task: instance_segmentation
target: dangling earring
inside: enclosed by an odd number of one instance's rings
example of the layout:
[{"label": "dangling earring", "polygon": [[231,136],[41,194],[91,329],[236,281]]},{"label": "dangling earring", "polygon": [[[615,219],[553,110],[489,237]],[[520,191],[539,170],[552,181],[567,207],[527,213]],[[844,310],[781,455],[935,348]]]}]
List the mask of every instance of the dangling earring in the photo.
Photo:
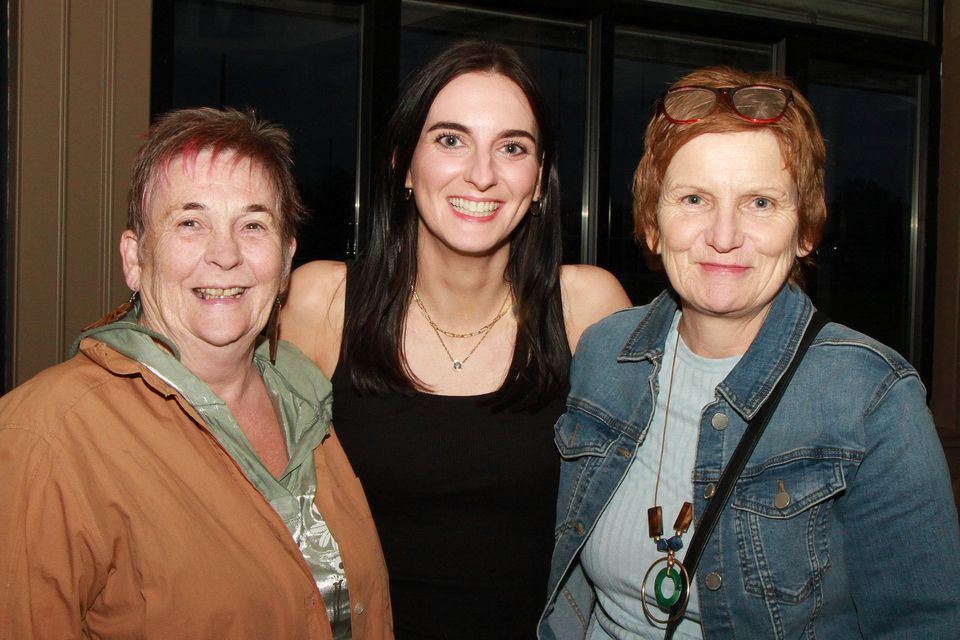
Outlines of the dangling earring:
[{"label": "dangling earring", "polygon": [[542,204],[540,200],[533,200],[530,205],[529,212],[532,217],[540,217],[542,213]]},{"label": "dangling earring", "polygon": [[81,332],[85,332],[102,326],[116,322],[127,316],[131,309],[138,310],[139,304],[139,291],[134,291],[129,300],[99,319],[81,328]]},{"label": "dangling earring", "polygon": [[405,188],[405,199],[406,201],[410,201],[413,193],[413,189],[408,187],[409,188]]},{"label": "dangling earring", "polygon": [[279,337],[280,322],[279,318],[282,307],[281,299],[281,295],[278,295],[275,301],[268,320],[267,327],[267,335],[269,343],[269,356],[271,364],[275,364]]}]

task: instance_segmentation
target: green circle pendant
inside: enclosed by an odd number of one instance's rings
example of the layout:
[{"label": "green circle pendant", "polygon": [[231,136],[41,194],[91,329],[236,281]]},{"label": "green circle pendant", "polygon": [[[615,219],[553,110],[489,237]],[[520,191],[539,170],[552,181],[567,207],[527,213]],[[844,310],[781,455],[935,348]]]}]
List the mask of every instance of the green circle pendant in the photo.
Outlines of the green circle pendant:
[{"label": "green circle pendant", "polygon": [[[664,609],[669,609],[680,600],[683,594],[684,586],[679,572],[673,567],[665,567],[658,572],[655,581],[655,595],[658,606]],[[664,596],[662,588],[664,580],[669,577],[673,583],[673,593],[668,597]]]}]

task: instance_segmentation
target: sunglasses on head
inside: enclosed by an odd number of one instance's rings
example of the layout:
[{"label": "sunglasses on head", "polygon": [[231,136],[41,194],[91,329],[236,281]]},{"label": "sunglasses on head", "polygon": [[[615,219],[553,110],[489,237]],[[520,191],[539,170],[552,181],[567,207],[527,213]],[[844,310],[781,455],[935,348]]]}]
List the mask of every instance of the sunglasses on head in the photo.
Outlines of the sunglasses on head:
[{"label": "sunglasses on head", "polygon": [[716,88],[697,86],[685,86],[668,89],[658,100],[658,111],[674,124],[689,124],[694,123],[708,116],[723,102],[740,118],[756,124],[771,124],[781,119],[793,98],[792,92],[788,89],[770,85],[747,85],[738,87]]}]

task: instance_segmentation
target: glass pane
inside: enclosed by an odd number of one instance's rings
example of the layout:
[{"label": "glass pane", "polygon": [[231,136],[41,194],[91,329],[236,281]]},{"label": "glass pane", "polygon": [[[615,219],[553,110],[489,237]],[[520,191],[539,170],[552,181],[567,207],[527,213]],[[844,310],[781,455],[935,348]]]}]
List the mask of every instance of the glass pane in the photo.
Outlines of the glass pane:
[{"label": "glass pane", "polygon": [[751,15],[822,26],[915,39],[927,39],[926,24],[927,0],[653,0],[662,3],[722,11],[744,15]]},{"label": "glass pane", "polygon": [[286,126],[293,137],[295,152],[295,174],[305,200],[313,213],[310,223],[301,231],[295,263],[318,258],[343,259],[354,214],[359,46],[359,10],[356,6],[329,2],[313,2],[290,0],[251,1],[175,0],[174,7],[172,78],[172,107],[213,106],[254,107],[263,117]]},{"label": "glass pane", "polygon": [[911,263],[914,253],[911,229],[914,223],[915,175],[917,159],[918,76],[839,63],[812,60],[807,94],[815,109],[827,142],[828,160],[826,179],[828,217],[823,241],[816,257],[819,267],[807,276],[808,288],[817,305],[833,319],[865,332],[910,357]]},{"label": "glass pane", "polygon": [[631,189],[633,174],[643,152],[643,135],[657,98],[669,85],[690,71],[705,66],[724,64],[751,70],[770,70],[775,65],[772,46],[660,34],[631,30],[616,30],[615,41],[611,133],[609,238],[599,238],[599,243],[607,243],[599,252],[605,258],[602,265],[617,275],[635,304],[646,303],[664,288],[666,281],[659,258],[634,240]]},{"label": "glass pane", "polygon": [[559,169],[563,208],[564,262],[580,262],[581,210],[583,187],[586,93],[586,55],[587,35],[585,27],[580,24],[533,19],[514,15],[424,2],[404,2],[402,6],[401,63],[401,78],[405,76],[455,40],[471,37],[494,39],[514,47],[529,64],[540,81],[548,101],[558,139]]}]

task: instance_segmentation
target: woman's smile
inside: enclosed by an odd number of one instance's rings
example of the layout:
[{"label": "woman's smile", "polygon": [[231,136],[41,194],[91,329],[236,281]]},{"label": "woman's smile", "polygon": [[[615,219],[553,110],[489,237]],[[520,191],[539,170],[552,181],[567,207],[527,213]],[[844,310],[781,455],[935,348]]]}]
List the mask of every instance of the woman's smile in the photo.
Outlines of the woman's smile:
[{"label": "woman's smile", "polygon": [[127,233],[128,284],[139,291],[146,314],[145,325],[172,340],[187,357],[201,358],[212,347],[250,344],[265,324],[286,273],[295,244],[284,242],[280,228],[277,191],[263,168],[246,159],[236,160],[229,152],[217,155],[206,149],[189,162],[175,157],[154,189],[143,241]]},{"label": "woman's smile", "polygon": [[505,248],[514,230],[527,213],[533,200],[539,198],[539,168],[536,121],[525,94],[512,80],[496,73],[466,73],[453,79],[437,94],[425,120],[406,178],[406,188],[411,189],[419,216],[421,250],[431,246],[463,255],[487,255]]},{"label": "woman's smile", "polygon": [[194,293],[200,298],[204,300],[221,300],[234,299],[238,298],[246,291],[245,287],[214,288],[208,287],[198,288],[193,288]]},{"label": "woman's smile", "polygon": [[452,197],[447,200],[456,214],[462,218],[471,221],[480,222],[491,221],[503,204],[501,201],[493,200],[476,200],[460,197]]},{"label": "woman's smile", "polygon": [[765,130],[726,133],[707,133],[694,138],[679,148],[666,170],[658,211],[660,235],[652,249],[661,255],[672,285],[683,300],[684,312],[689,317],[695,314],[723,317],[760,319],[789,274],[795,259],[807,252],[798,246],[798,221],[796,189],[793,179],[785,167],[777,137]]},{"label": "woman's smile", "polygon": [[720,274],[739,275],[748,271],[751,267],[734,264],[728,264],[708,262],[700,262],[699,265],[705,271],[712,274]]}]

